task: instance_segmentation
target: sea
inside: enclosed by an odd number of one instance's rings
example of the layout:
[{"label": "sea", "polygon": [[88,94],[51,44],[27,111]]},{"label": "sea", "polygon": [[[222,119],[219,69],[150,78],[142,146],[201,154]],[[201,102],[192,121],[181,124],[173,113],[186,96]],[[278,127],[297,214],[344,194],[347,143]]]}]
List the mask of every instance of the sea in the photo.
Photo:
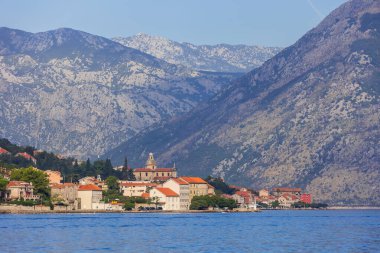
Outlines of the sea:
[{"label": "sea", "polygon": [[0,215],[0,252],[178,252],[354,252],[380,252],[380,210],[283,210],[279,211],[263,211],[259,213],[124,213],[82,214],[6,214]]}]

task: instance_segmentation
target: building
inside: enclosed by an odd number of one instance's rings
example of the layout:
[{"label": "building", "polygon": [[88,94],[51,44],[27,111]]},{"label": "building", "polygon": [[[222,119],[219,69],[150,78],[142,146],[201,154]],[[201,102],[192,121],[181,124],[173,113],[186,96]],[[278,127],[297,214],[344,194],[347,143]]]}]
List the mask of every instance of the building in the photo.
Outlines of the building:
[{"label": "building", "polygon": [[286,193],[282,195],[277,199],[279,203],[280,207],[286,208],[290,208],[292,204],[293,204],[299,201],[299,198],[295,195],[288,193]]},{"label": "building", "polygon": [[95,185],[90,184],[88,185],[80,185],[78,189],[78,209],[93,209],[93,206],[100,203],[100,201],[102,198],[102,189]]},{"label": "building", "polygon": [[142,182],[128,181],[130,182],[125,182],[120,184],[120,191],[122,192],[123,196],[132,197],[138,197],[142,196],[143,193],[145,193],[149,192],[150,189],[157,186],[157,184],[148,182]]},{"label": "building", "polygon": [[168,188],[172,190],[179,195],[179,201],[180,203],[179,210],[189,210],[190,204],[190,192],[189,183],[184,180],[180,178],[172,178],[164,183],[163,182],[163,187]]},{"label": "building", "polygon": [[259,189],[259,197],[261,198],[265,198],[269,197],[269,191],[265,189],[261,189],[260,191]]},{"label": "building", "polygon": [[302,195],[301,193],[300,200],[300,201],[307,204],[311,204],[312,202],[312,195],[310,194],[303,193]]},{"label": "building", "polygon": [[199,196],[208,195],[209,189],[208,183],[201,178],[197,177],[180,177],[181,180],[183,180],[189,184],[189,195],[190,203],[194,196]]},{"label": "building", "polygon": [[5,149],[0,147],[0,155],[10,155],[11,153]]},{"label": "building", "polygon": [[61,172],[57,171],[47,170],[44,172],[48,175],[49,183],[52,184],[60,184],[63,179],[61,175]]},{"label": "building", "polygon": [[51,194],[52,198],[58,199],[62,199],[63,200],[65,204],[69,205],[76,206],[76,202],[78,197],[78,191],[79,185],[77,184],[69,183],[66,183],[62,184],[52,184],[50,185],[51,189]]},{"label": "building", "polygon": [[149,193],[152,200],[157,206],[162,207],[163,210],[180,210],[180,198],[178,194],[172,190],[168,188],[160,187],[155,188],[151,189]]},{"label": "building", "polygon": [[297,195],[295,196],[300,197],[302,189],[300,188],[292,188],[280,187],[278,188],[274,188],[272,192],[274,196],[279,197],[284,194],[288,194]]},{"label": "building", "polygon": [[165,181],[170,178],[175,177],[177,177],[177,171],[175,167],[171,168],[157,168],[156,162],[154,159],[153,153],[149,153],[149,155],[145,168],[138,168],[134,169],[134,175],[137,181]]},{"label": "building", "polygon": [[232,195],[233,199],[236,200],[237,203],[239,207],[245,207],[247,208],[253,206],[254,198],[252,192],[248,190],[245,188],[241,188],[240,190],[235,192],[236,193]]},{"label": "building", "polygon": [[21,153],[17,153],[16,156],[22,157],[28,160],[29,160],[35,164],[36,164],[37,160],[32,156],[29,154],[25,152]]},{"label": "building", "polygon": [[39,199],[39,196],[33,194],[33,191],[34,187],[32,183],[30,183],[22,181],[10,181],[6,187],[7,192],[6,195],[6,199],[9,200],[22,200],[20,199],[27,200],[35,200]]}]

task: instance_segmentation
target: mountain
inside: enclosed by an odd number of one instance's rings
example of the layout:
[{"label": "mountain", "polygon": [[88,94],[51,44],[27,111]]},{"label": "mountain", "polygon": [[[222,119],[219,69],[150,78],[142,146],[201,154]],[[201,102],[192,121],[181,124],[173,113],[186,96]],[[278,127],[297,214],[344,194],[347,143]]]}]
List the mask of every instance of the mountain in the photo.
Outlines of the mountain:
[{"label": "mountain", "polygon": [[166,38],[140,33],[134,36],[125,38],[119,37],[112,39],[115,41],[129,47],[137,49],[173,64],[186,66],[191,69],[211,71],[222,72],[247,72],[261,65],[267,60],[282,50],[282,48],[276,47],[251,46],[243,45],[230,45],[226,44],[210,45],[196,45],[189,43],[181,43],[166,39]]},{"label": "mountain", "polygon": [[127,47],[108,39],[72,29],[65,28],[35,34],[3,27],[0,32],[0,135],[14,142],[81,158],[102,153],[126,140],[143,129],[188,111],[198,104],[209,99],[225,84],[237,76],[236,74],[210,73],[190,70],[184,67],[173,65],[137,50]]},{"label": "mountain", "polygon": [[148,152],[154,152],[163,165],[175,162],[180,174],[190,174],[222,176],[229,182],[242,184],[258,189],[265,187],[284,186],[293,186],[302,187],[313,194],[314,200],[334,204],[369,205],[380,205],[380,59],[380,2],[375,0],[351,0],[335,10],[316,27],[307,33],[293,45],[285,49],[261,66],[232,83],[216,96],[206,105],[199,106],[190,113],[149,132],[140,134],[104,155],[120,162],[126,153],[132,165],[140,165]]}]

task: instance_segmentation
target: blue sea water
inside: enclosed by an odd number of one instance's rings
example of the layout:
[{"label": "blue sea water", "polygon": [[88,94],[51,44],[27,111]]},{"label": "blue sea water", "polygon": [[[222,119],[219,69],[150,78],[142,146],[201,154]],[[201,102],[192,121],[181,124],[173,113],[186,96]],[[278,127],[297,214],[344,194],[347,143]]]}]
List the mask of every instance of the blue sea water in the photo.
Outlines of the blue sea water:
[{"label": "blue sea water", "polygon": [[111,214],[68,214],[0,215],[0,252],[380,252],[380,210],[337,210],[307,211],[264,211],[260,213],[214,213],[180,214],[135,213]]}]

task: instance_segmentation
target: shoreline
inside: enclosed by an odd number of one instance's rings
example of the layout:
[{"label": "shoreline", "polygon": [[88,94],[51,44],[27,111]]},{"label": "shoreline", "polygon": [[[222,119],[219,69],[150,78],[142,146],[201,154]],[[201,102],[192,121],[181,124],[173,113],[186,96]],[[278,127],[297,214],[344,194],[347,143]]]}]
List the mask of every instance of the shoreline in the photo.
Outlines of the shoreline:
[{"label": "shoreline", "polygon": [[314,211],[316,210],[321,211],[326,210],[330,211],[339,210],[380,210],[380,207],[367,206],[353,207],[345,206],[347,207],[337,206],[327,207],[329,208],[317,209],[306,208],[294,209],[259,209],[255,211],[251,210],[231,210],[227,211],[217,210],[189,210],[183,211],[179,210],[175,211],[153,211],[155,210],[147,211],[141,211],[135,210],[131,211],[117,210],[0,210],[0,215],[3,214],[100,214],[123,213],[127,214],[130,213],[156,213],[166,214],[175,213],[181,214],[204,213],[252,213],[266,211]]}]

